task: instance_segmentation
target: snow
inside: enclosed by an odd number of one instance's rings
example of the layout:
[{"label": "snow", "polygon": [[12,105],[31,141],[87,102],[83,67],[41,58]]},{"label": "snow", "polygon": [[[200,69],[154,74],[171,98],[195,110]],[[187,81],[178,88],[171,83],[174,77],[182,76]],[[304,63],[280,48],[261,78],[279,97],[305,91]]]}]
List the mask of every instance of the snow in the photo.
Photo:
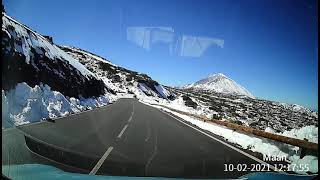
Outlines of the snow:
[{"label": "snow", "polygon": [[[123,94],[132,92],[138,97],[145,99],[149,99],[152,101],[161,101],[162,98],[167,99],[169,95],[176,96],[172,94],[161,85],[159,84],[155,85],[154,83],[154,88],[149,86],[145,83],[136,81],[138,79],[133,79],[129,81],[126,80],[128,76],[132,76],[133,72],[129,70],[125,70],[105,60],[105,59],[85,51],[78,48],[66,46],[61,47],[66,48],[68,53],[81,62],[89,69],[90,69],[95,73],[97,77],[103,80],[106,86],[116,92],[118,97],[124,97]],[[99,67],[99,62],[102,62],[110,64],[110,68],[117,71],[115,75],[120,76],[120,82],[114,82],[108,73]],[[133,97],[133,95],[129,95],[128,97]]]},{"label": "snow", "polygon": [[265,132],[273,133],[277,133],[274,131],[275,130],[269,127],[268,126],[265,130]]},{"label": "snow", "polygon": [[233,80],[229,78],[223,74],[221,73],[217,73],[219,74],[215,74],[209,75],[209,77],[202,79],[194,83],[185,86],[182,88],[194,88],[198,89],[207,90],[213,91],[219,93],[232,94],[243,95],[247,96],[251,98],[255,98],[254,97],[250,92],[240,85],[238,84]]},{"label": "snow", "polygon": [[312,112],[311,110],[304,107],[300,105],[296,104],[295,104],[280,103],[278,104],[282,106],[286,109],[290,109],[296,112],[302,112],[311,113],[315,116],[317,116],[317,113],[316,112]]},{"label": "snow", "polygon": [[306,126],[299,129],[291,129],[293,130],[283,132],[281,135],[294,138],[301,139],[301,140],[306,139],[310,142],[318,143],[318,127],[317,127],[313,125],[309,125],[311,126]]},{"label": "snow", "polygon": [[93,54],[79,49],[74,47],[68,46],[61,46],[63,47],[71,49],[74,51],[84,54],[95,60],[110,64],[111,65],[116,66],[118,66],[114,64],[109,61],[98,56]]},{"label": "snow", "polygon": [[[254,152],[258,152],[267,155],[281,156],[285,156],[289,159],[291,164],[302,165],[307,164],[311,173],[318,173],[318,163],[317,165],[318,158],[314,156],[306,156],[301,160],[297,154],[299,152],[297,147],[285,144],[272,141],[267,139],[241,133],[232,130],[222,126],[209,123],[196,119],[192,117],[175,112],[157,105],[151,105],[150,102],[141,101],[146,104],[163,110],[171,113],[197,126],[202,129],[207,130],[217,135],[222,137],[226,140],[230,142],[238,145],[244,149],[248,149]],[[318,136],[317,132],[318,128],[314,126],[308,126],[300,129],[293,129],[290,131],[286,131],[281,135],[285,135],[289,137],[293,137],[301,139],[306,138],[312,142],[318,142]],[[172,103],[171,107],[179,107],[180,111],[182,109],[187,110],[182,104],[182,99],[178,98],[175,103]],[[274,132],[272,128],[267,128],[266,131],[269,132]],[[305,172],[301,171],[296,173],[304,174]]]},{"label": "snow", "polygon": [[109,104],[110,100],[107,95],[96,98],[92,98],[84,99],[85,98],[77,99],[72,97],[70,98],[66,97],[61,93],[56,91],[52,91],[50,87],[44,84],[38,85],[32,88],[25,83],[19,83],[15,88],[5,93],[2,89],[2,114],[3,122],[2,126],[5,126],[5,128],[15,125],[16,126],[40,121],[47,118],[54,118],[66,116],[72,113],[77,113],[84,110],[91,109],[105,105]]},{"label": "snow", "polygon": [[[189,107],[185,105],[185,101],[183,100],[182,96],[179,96],[174,99],[175,100],[170,101],[166,101],[152,102],[152,103],[165,105],[165,106],[182,111],[199,115],[202,115],[207,117],[210,118],[213,116],[211,115],[216,113],[215,112],[211,110],[210,110],[205,106],[200,105],[198,104],[202,104],[200,102],[193,98],[190,98],[195,102],[199,105],[199,106],[195,109],[191,107]],[[149,103],[151,102],[149,101],[148,101]]]},{"label": "snow", "polygon": [[[62,59],[67,61],[74,67],[79,70],[82,75],[87,76],[94,76],[94,74],[88,70],[80,63],[65,52],[63,51],[55,45],[50,43],[48,40],[41,35],[35,32],[28,28],[24,25],[16,21],[7,15],[3,13],[2,19],[3,23],[2,26],[2,30],[8,33],[16,39],[20,39],[22,43],[20,44],[15,41],[14,46],[16,51],[25,55],[27,64],[31,64],[37,69],[36,65],[33,62],[33,58],[34,54],[31,52],[31,48],[34,48],[37,53],[44,56],[47,56],[48,58],[53,60],[57,58]],[[10,25],[14,27],[14,31],[8,28]],[[40,49],[45,49],[45,54],[44,52]],[[29,30],[30,32],[26,31]]]}]

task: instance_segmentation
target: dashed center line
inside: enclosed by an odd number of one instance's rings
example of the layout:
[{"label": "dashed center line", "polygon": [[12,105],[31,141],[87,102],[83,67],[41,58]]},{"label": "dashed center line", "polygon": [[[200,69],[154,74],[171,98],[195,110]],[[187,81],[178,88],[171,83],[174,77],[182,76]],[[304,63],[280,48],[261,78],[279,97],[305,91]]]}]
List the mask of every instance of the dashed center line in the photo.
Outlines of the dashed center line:
[{"label": "dashed center line", "polygon": [[131,116],[128,121],[128,123],[130,123],[132,119],[132,116]]},{"label": "dashed center line", "polygon": [[[110,154],[113,149],[113,148],[114,147],[110,146],[101,158],[94,167],[89,174],[90,175],[95,175],[99,169],[106,159]],[[117,137],[119,140],[123,134],[128,127],[128,124],[126,124]],[[132,112],[129,119],[128,118],[128,122],[129,124],[132,119],[134,112],[134,104],[133,102],[133,107]]]},{"label": "dashed center line", "polygon": [[132,120],[132,118],[134,114],[134,105],[133,103],[133,107],[131,115],[129,119],[128,118],[128,122],[129,124]]},{"label": "dashed center line", "polygon": [[117,137],[117,138],[121,138],[121,137],[126,129],[127,129],[128,125],[129,124],[126,124],[120,133]]},{"label": "dashed center line", "polygon": [[129,124],[132,120],[132,116],[133,118],[134,110],[131,114],[130,119],[129,117],[128,122]]},{"label": "dashed center line", "polygon": [[148,120],[147,131],[147,137],[145,138],[145,142],[147,142],[149,140],[151,132],[150,127],[150,123]]},{"label": "dashed center line", "polygon": [[156,131],[156,136],[154,148],[153,152],[150,158],[149,158],[145,167],[145,172],[146,176],[148,174],[148,170],[152,161],[156,155],[158,150],[158,136]]},{"label": "dashed center line", "polygon": [[114,147],[110,146],[98,162],[95,166],[91,171],[89,174],[89,175],[93,175],[96,174],[99,169],[105,160],[109,155],[113,149],[113,148]]}]

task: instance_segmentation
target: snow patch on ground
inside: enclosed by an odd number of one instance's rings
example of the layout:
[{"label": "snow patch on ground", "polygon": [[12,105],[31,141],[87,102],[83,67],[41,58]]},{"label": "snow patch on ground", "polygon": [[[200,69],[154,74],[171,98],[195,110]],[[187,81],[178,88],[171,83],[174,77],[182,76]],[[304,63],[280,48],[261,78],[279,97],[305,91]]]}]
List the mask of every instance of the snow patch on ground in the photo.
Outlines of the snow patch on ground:
[{"label": "snow patch on ground", "polygon": [[96,60],[106,63],[110,64],[114,66],[118,66],[114,64],[109,61],[98,56],[91,53],[87,52],[83,50],[78,49],[78,48],[66,46],[61,46],[67,48],[73,48],[71,49],[77,52],[79,52],[85,54],[95,60]]},{"label": "snow patch on ground", "polygon": [[52,89],[49,86],[44,84],[38,85],[32,88],[23,82],[18,84],[15,88],[7,92],[2,91],[2,119],[3,117],[2,126],[5,127],[16,126],[29,123],[40,121],[47,118],[53,118],[62,117],[67,115],[71,113],[78,113],[78,112],[109,104],[111,99],[106,95],[95,98],[83,98],[77,99],[72,97],[70,98],[65,96],[59,92],[50,90]]},{"label": "snow patch on ground", "polygon": [[206,116],[208,118],[212,118],[212,114],[215,114],[215,112],[209,109],[205,106],[201,105],[198,104],[202,104],[200,102],[193,98],[190,98],[199,105],[196,109],[189,107],[185,105],[185,101],[183,100],[182,96],[179,96],[174,99],[175,100],[170,101],[162,99],[162,100],[155,101],[154,99],[142,99],[142,101],[143,101],[150,104],[159,104],[175,109],[186,112],[194,114]]},{"label": "snow patch on ground", "polygon": [[317,127],[313,125],[309,125],[311,126],[306,126],[299,129],[293,129],[289,131],[286,131],[281,134],[279,135],[281,135],[294,138],[301,139],[301,140],[306,139],[310,142],[318,143],[318,127]]}]

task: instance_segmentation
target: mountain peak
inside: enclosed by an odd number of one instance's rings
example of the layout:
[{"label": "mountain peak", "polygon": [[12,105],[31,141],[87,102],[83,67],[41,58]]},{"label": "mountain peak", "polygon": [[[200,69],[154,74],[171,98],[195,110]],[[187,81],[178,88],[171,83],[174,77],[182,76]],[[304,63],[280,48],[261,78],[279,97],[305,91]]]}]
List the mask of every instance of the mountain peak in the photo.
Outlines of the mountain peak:
[{"label": "mountain peak", "polygon": [[209,77],[228,77],[226,76],[222,73],[217,73],[215,74],[210,74]]},{"label": "mountain peak", "polygon": [[250,92],[240,85],[238,84],[233,80],[226,76],[222,73],[218,73],[214,74],[211,74],[206,78],[200,80],[194,83],[185,86],[182,88],[192,88],[204,90],[208,90],[214,92],[229,94],[244,95],[249,97],[254,98],[254,97]]}]

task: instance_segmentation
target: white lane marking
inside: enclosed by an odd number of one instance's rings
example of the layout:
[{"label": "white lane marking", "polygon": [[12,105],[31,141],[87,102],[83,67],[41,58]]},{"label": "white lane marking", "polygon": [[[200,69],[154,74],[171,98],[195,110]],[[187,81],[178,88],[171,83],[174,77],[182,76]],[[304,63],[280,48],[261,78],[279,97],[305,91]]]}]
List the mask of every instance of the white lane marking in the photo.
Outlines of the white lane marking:
[{"label": "white lane marking", "polygon": [[[113,148],[114,147],[110,146],[98,162],[95,166],[91,171],[89,174],[89,175],[93,175],[96,174],[96,173],[104,162],[105,160],[109,155],[113,149]],[[117,137],[118,139],[121,138],[121,137],[127,128],[128,126],[128,125],[127,123]],[[133,109],[130,117],[128,121],[128,123],[131,121],[134,113],[134,102],[133,104]]]},{"label": "white lane marking", "polygon": [[145,142],[147,142],[149,140],[151,132],[150,126],[150,122],[148,121],[149,122],[147,126],[147,137],[145,138]]},{"label": "white lane marking", "polygon": [[121,137],[126,129],[127,129],[128,125],[129,124],[126,124],[120,133],[117,137],[117,138],[121,138]]},{"label": "white lane marking", "polygon": [[[252,159],[262,164],[264,164],[270,167],[270,169],[274,170],[275,172],[275,168],[274,166],[267,163],[247,153],[227,143],[223,142],[223,141],[212,136],[192,126],[180,120],[168,113],[162,110],[159,110],[162,112],[168,115],[182,123],[199,132],[215,140],[232,149]],[[283,173],[287,174],[284,172],[283,172]]]},{"label": "white lane marking", "polygon": [[151,163],[157,153],[158,149],[158,144],[157,146],[158,142],[158,137],[156,132],[156,138],[155,143],[154,150],[150,158],[149,158],[145,167],[145,174],[147,175],[148,174],[147,171],[148,170]]},{"label": "white lane marking", "polygon": [[129,119],[128,118],[128,123],[130,123],[134,114],[134,112],[133,110]]},{"label": "white lane marking", "polygon": [[132,116],[131,116],[128,121],[128,123],[130,123],[132,119]]},{"label": "white lane marking", "polygon": [[101,158],[94,167],[89,174],[89,175],[93,175],[96,174],[99,169],[105,160],[109,155],[113,149],[113,148],[114,147],[110,146]]},{"label": "white lane marking", "polygon": [[132,118],[134,114],[134,104],[133,102],[133,107],[131,115],[129,119],[128,118],[128,122],[129,124],[132,120]]}]

